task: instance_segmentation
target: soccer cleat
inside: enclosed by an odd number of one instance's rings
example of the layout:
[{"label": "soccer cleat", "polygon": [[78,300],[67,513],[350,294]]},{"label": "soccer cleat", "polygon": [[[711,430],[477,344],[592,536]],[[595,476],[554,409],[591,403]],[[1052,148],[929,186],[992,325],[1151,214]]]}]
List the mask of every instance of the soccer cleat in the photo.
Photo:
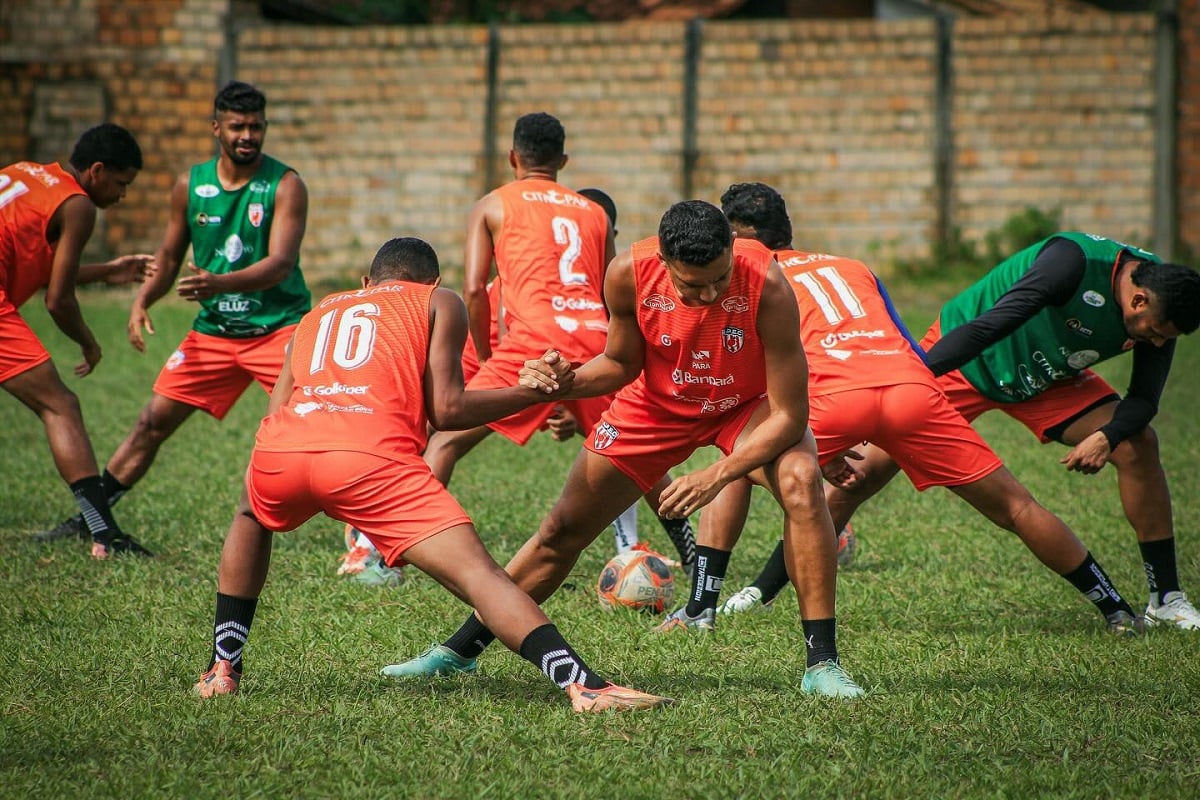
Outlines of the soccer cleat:
[{"label": "soccer cleat", "polygon": [[680,608],[671,614],[653,630],[657,633],[662,633],[680,630],[685,632],[710,633],[715,630],[715,611],[711,608],[704,609],[695,618],[686,614],[686,606]]},{"label": "soccer cleat", "polygon": [[673,699],[642,692],[610,683],[602,689],[588,689],[582,684],[574,683],[566,686],[566,691],[571,700],[574,711],[584,713],[595,713],[613,710],[638,710],[659,707],[674,704]]},{"label": "soccer cleat", "polygon": [[801,681],[801,691],[805,694],[850,699],[861,697],[865,691],[858,686],[837,661],[826,660],[807,668]]},{"label": "soccer cleat", "polygon": [[474,673],[477,668],[477,658],[466,659],[442,645],[433,645],[417,657],[405,662],[386,666],[380,672],[385,677],[402,679],[407,678],[426,678],[446,676],[458,673]]},{"label": "soccer cleat", "polygon": [[763,603],[763,593],[758,587],[751,585],[740,590],[724,602],[719,608],[719,613],[723,615],[735,614],[750,611],[765,611],[773,608],[772,601]]},{"label": "soccer cleat", "polygon": [[1200,630],[1200,614],[1182,591],[1174,591],[1165,593],[1161,604],[1155,604],[1152,598],[1145,611],[1145,623],[1148,628],[1161,624],[1175,627],[1186,630]]},{"label": "soccer cleat", "polygon": [[46,543],[67,539],[74,539],[85,540],[90,539],[90,534],[81,514],[76,515],[63,520],[51,529],[37,533],[32,536],[34,541]]},{"label": "soccer cleat", "polygon": [[194,693],[203,699],[219,695],[229,695],[236,694],[239,688],[241,675],[238,671],[234,670],[230,661],[226,660],[218,660],[213,665],[200,679],[193,687]]},{"label": "soccer cleat", "polygon": [[1145,621],[1142,617],[1138,617],[1125,611],[1118,611],[1106,617],[1106,631],[1114,636],[1133,638],[1143,634],[1146,626]]},{"label": "soccer cleat", "polygon": [[854,559],[856,548],[856,537],[852,525],[848,523],[838,532],[837,545],[837,562],[840,567],[846,567],[850,565]]},{"label": "soccer cleat", "polygon": [[401,567],[392,568],[385,565],[381,557],[377,557],[370,560],[367,566],[352,577],[353,581],[373,586],[385,586],[392,587],[399,586],[404,582],[405,576]]},{"label": "soccer cleat", "polygon": [[110,536],[98,541],[93,541],[91,552],[92,558],[98,560],[106,560],[115,555],[135,555],[150,558],[154,556],[152,552],[138,543],[133,537],[120,532],[115,535]]},{"label": "soccer cleat", "polygon": [[375,553],[371,548],[356,545],[340,557],[341,563],[337,571],[337,575],[357,575],[367,568]]}]

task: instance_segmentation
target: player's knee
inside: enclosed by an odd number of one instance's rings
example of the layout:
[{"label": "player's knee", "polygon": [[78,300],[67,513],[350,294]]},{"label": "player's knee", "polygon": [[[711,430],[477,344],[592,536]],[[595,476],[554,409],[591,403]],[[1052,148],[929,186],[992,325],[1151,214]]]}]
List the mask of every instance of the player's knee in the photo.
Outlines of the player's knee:
[{"label": "player's knee", "polygon": [[1121,442],[1113,452],[1111,456],[1112,461],[1118,468],[1127,467],[1137,468],[1160,463],[1159,441],[1156,433],[1152,427],[1148,425],[1142,429]]},{"label": "player's knee", "polygon": [[162,443],[170,434],[170,428],[166,425],[165,420],[159,418],[150,407],[146,407],[140,413],[131,436],[132,440],[139,445],[148,446],[156,446]]},{"label": "player's knee", "polygon": [[780,499],[787,513],[810,513],[814,507],[824,503],[821,469],[814,458],[790,459],[786,467],[780,469],[778,476]]}]

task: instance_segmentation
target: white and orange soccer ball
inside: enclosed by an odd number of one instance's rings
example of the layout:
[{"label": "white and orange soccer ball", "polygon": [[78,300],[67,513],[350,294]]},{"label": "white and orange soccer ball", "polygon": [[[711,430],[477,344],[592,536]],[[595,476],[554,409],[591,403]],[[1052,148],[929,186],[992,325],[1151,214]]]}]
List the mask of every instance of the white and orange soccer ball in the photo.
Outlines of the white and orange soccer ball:
[{"label": "white and orange soccer ball", "polygon": [[671,607],[674,596],[674,581],[669,565],[664,557],[651,551],[641,550],[630,550],[617,555],[606,564],[601,573],[597,585],[597,595],[602,606],[607,610],[621,607],[648,611],[654,613],[663,613]]}]

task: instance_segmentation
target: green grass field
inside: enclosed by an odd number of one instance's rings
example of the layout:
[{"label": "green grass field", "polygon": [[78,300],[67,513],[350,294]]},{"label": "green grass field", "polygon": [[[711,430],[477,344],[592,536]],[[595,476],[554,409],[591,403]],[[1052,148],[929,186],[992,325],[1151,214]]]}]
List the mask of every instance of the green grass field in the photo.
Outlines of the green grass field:
[{"label": "green grass field", "polygon": [[[1103,634],[1100,616],[1066,582],[1043,569],[1013,536],[994,529],[942,489],[920,494],[898,479],[856,518],[860,557],[838,582],[842,660],[870,695],[853,704],[808,698],[797,691],[804,660],[794,594],[786,592],[772,612],[722,620],[712,638],[655,637],[647,615],[600,612],[592,587],[613,546],[604,533],[545,609],[587,661],[610,678],[678,698],[676,707],[642,714],[582,716],[532,666],[496,645],[482,660],[478,675],[421,685],[397,685],[377,676],[380,665],[415,654],[457,627],[467,610],[428,578],[414,574],[398,589],[373,589],[334,576],[342,546],[340,525],[322,518],[276,540],[274,564],[248,646],[242,694],[201,703],[189,693],[209,654],[217,560],[266,395],[253,388],[222,424],[198,414],[163,449],[148,477],[116,508],[120,523],[160,555],[152,561],[91,562],[83,542],[36,546],[27,536],[74,510],[34,416],[7,395],[0,402],[0,797],[191,798],[718,798],[813,797],[1180,798],[1200,795],[1200,634],[1158,630],[1140,641],[1117,641]],[[154,310],[158,333],[144,357],[124,344],[127,293],[85,294],[85,311],[106,354],[96,373],[82,381],[69,375],[79,351],[52,327],[36,299],[25,308],[81,402],[102,463],[131,427],[159,369],[190,324],[190,309],[170,302]],[[1145,604],[1145,583],[1135,542],[1118,505],[1113,469],[1092,478],[1066,474],[1057,463],[1063,448],[1039,445],[1023,428],[993,413],[980,429],[1034,494],[1073,525],[1136,608]],[[501,563],[524,541],[556,497],[576,448],[539,437],[524,450],[490,439],[459,465],[452,486]],[[1197,462],[1200,428],[1192,399],[1200,392],[1200,349],[1185,339],[1156,424],[1173,490],[1182,579],[1200,595]],[[750,523],[731,564],[727,593],[751,580],[779,534],[779,514],[765,496],[756,496]],[[923,330],[940,299],[890,286],[915,329]],[[642,537],[667,550],[667,539],[643,505]],[[1121,388],[1130,364],[1124,358],[1101,368]]]}]

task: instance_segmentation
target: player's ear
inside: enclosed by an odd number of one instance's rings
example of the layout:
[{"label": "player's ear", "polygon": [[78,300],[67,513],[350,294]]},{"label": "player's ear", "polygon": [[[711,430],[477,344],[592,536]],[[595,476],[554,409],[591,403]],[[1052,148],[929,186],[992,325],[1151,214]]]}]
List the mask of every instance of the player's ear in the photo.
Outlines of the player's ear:
[{"label": "player's ear", "polygon": [[361,282],[362,288],[369,288],[371,282],[369,275],[363,275],[361,278]]},{"label": "player's ear", "polygon": [[437,278],[435,280],[432,285],[435,288],[439,287],[442,281],[442,276],[439,274]]},{"label": "player's ear", "polygon": [[568,154],[563,154],[558,165],[557,169],[562,170],[568,162],[569,158]]},{"label": "player's ear", "polygon": [[519,159],[515,149],[510,149],[508,159],[510,165],[514,170],[518,168],[519,164]]}]

